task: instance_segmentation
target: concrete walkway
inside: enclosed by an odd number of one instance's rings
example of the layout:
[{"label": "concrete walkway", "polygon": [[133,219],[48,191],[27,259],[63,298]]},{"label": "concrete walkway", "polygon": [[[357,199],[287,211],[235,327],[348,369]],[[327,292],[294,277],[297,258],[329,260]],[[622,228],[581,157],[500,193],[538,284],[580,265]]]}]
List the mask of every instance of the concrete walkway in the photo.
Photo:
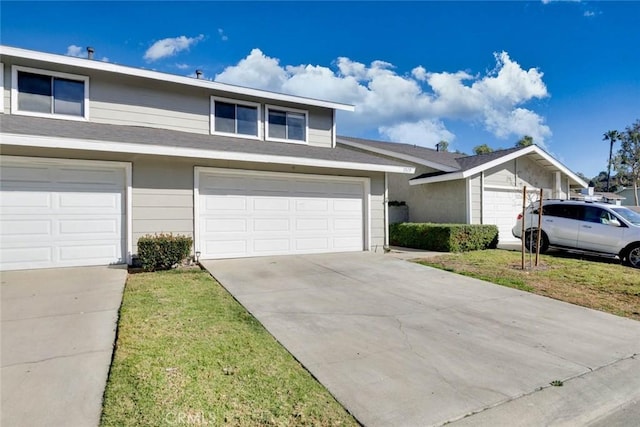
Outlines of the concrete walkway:
[{"label": "concrete walkway", "polygon": [[117,319],[127,272],[124,268],[90,267],[6,272],[1,273],[1,411],[0,426],[98,426],[102,407],[102,399],[112,355]]},{"label": "concrete walkway", "polygon": [[[412,426],[441,425],[448,422],[463,425],[584,425],[608,420],[626,422],[625,414],[637,413],[634,405],[640,398],[640,322],[623,318],[414,264],[386,255],[367,253],[344,253],[319,255],[204,261],[204,266],[365,426]],[[553,381],[562,381],[563,387],[550,386]]]}]

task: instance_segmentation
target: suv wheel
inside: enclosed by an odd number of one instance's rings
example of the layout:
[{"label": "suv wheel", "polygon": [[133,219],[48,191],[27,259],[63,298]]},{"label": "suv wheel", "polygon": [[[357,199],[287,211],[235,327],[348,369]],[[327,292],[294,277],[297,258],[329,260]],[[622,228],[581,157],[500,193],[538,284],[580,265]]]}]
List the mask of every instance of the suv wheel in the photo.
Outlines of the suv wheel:
[{"label": "suv wheel", "polygon": [[[533,253],[536,252],[536,248],[538,240],[538,229],[526,231],[524,241],[525,245],[525,249]],[[548,239],[545,233],[541,231],[540,240],[540,247],[539,252],[543,253],[547,251],[549,244]],[[640,247],[638,250],[638,257],[640,257]]]},{"label": "suv wheel", "polygon": [[626,254],[626,259],[629,265],[636,268],[640,268],[640,243],[636,243],[629,247],[629,248]]}]

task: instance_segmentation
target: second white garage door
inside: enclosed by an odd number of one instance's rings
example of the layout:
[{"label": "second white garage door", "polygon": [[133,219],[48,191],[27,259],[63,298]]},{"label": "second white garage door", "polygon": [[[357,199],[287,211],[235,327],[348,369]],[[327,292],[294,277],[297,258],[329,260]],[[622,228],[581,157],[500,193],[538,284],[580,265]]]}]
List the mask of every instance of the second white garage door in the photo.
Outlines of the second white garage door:
[{"label": "second white garage door", "polygon": [[499,241],[502,243],[520,241],[512,235],[512,228],[516,223],[518,214],[522,212],[522,190],[493,189],[485,191],[484,195],[485,199],[483,206],[483,224],[493,224],[497,226],[499,231]]},{"label": "second white garage door", "polygon": [[197,214],[196,247],[203,259],[352,251],[361,251],[365,249],[366,196],[368,192],[368,178],[340,177],[228,170],[222,169],[196,168],[196,202]]}]

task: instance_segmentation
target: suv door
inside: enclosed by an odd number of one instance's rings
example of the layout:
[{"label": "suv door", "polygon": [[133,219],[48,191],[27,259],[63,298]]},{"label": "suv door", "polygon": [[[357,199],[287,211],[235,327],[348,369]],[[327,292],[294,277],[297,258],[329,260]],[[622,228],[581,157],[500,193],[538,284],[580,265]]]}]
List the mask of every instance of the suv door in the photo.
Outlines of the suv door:
[{"label": "suv door", "polygon": [[624,235],[627,228],[625,224],[617,219],[617,217],[605,209],[597,206],[579,206],[579,217],[581,220],[578,237],[578,249],[616,254],[624,247]]},{"label": "suv door", "polygon": [[576,248],[577,243],[580,221],[577,220],[578,210],[578,206],[569,204],[559,203],[543,205],[542,229],[545,231],[551,245],[556,245]]}]

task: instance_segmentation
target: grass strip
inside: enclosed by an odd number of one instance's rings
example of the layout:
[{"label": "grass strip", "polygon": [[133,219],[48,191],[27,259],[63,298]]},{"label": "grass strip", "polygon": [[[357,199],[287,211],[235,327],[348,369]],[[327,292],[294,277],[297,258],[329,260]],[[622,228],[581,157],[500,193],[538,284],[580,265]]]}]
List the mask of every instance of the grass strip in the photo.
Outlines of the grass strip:
[{"label": "grass strip", "polygon": [[170,271],[130,275],[126,285],[120,315],[117,345],[106,390],[101,421],[101,426],[224,425],[245,426],[272,425],[355,426],[356,422],[334,398],[238,303],[208,273],[198,270]]},{"label": "grass strip", "polygon": [[529,268],[529,258],[527,254],[525,271],[521,269],[521,256],[519,252],[502,250],[485,250],[443,255],[417,261],[422,264],[491,282],[618,315],[640,320],[640,270],[625,266],[614,260],[557,252],[547,255],[542,255],[538,267]]}]

